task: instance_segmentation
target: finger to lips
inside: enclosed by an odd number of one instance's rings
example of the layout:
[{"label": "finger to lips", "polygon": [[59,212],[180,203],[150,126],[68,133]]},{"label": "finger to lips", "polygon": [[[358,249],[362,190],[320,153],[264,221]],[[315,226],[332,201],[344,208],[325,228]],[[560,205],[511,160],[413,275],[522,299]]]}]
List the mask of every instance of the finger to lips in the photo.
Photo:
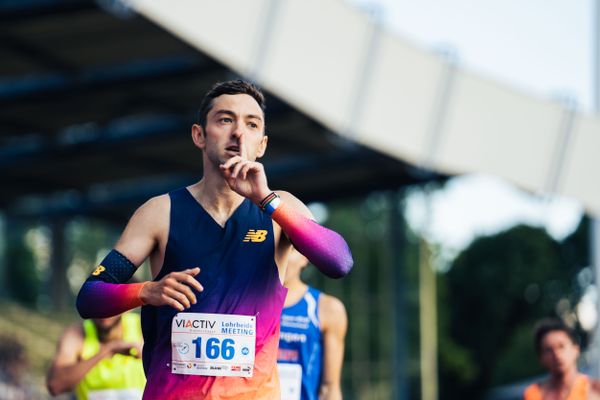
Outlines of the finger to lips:
[{"label": "finger to lips", "polygon": [[239,158],[239,156],[235,156],[230,158],[219,166],[223,170],[228,170],[232,164],[233,163]]},{"label": "finger to lips", "polygon": [[235,178],[238,176],[239,172],[247,163],[248,162],[243,161],[239,161],[234,167],[232,171],[231,177],[234,178]]},{"label": "finger to lips", "polygon": [[242,179],[246,179],[247,175],[249,171],[252,167],[252,165],[248,163],[245,165],[244,165],[240,172],[241,173],[241,177]]},{"label": "finger to lips", "polygon": [[239,138],[240,155],[242,159],[246,160],[248,159],[246,147],[245,142],[245,135],[241,135]]},{"label": "finger to lips", "polygon": [[231,168],[236,164],[244,160],[241,156],[237,155],[226,161],[227,168]]}]

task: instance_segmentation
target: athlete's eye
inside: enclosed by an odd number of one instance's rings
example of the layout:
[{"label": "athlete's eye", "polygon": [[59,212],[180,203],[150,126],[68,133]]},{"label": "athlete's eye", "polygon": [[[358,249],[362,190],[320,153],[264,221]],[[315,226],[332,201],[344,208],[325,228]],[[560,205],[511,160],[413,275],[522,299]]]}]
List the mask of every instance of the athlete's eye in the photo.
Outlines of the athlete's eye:
[{"label": "athlete's eye", "polygon": [[218,120],[219,123],[226,124],[231,123],[233,122],[232,118],[228,117],[223,117]]},{"label": "athlete's eye", "polygon": [[249,122],[248,125],[249,127],[253,129],[257,129],[258,128],[258,124],[257,124],[253,122]]}]

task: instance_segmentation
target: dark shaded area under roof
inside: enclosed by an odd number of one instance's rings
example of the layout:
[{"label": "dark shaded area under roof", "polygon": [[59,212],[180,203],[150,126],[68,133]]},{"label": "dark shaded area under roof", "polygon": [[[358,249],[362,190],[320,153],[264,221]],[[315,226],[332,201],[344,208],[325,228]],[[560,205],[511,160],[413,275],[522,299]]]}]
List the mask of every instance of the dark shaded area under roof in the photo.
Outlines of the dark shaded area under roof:
[{"label": "dark shaded area under roof", "polygon": [[[24,217],[45,217],[57,215],[87,215],[120,222],[148,197],[194,182],[201,177],[201,155],[191,142],[189,134],[201,96],[216,81],[235,78],[235,74],[219,63],[194,49],[152,23],[136,15],[119,16],[106,10],[107,1],[55,0],[0,0],[0,174],[0,209],[8,215]],[[290,191],[305,201],[324,201],[360,195],[372,190],[396,188],[436,177],[394,159],[347,141],[273,96],[267,93],[267,128],[270,140],[265,163],[271,187]]]}]

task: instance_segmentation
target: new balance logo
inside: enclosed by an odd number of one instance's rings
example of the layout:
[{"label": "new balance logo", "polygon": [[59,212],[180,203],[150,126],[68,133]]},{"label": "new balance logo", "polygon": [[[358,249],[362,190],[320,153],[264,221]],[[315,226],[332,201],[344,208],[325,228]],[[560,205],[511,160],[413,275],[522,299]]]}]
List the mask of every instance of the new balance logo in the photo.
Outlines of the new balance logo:
[{"label": "new balance logo", "polygon": [[243,242],[252,242],[256,243],[265,241],[268,231],[266,230],[258,230],[250,229],[243,240]]},{"label": "new balance logo", "polygon": [[97,267],[92,273],[93,276],[97,276],[101,274],[102,272],[106,270],[107,269],[103,266],[101,265]]}]

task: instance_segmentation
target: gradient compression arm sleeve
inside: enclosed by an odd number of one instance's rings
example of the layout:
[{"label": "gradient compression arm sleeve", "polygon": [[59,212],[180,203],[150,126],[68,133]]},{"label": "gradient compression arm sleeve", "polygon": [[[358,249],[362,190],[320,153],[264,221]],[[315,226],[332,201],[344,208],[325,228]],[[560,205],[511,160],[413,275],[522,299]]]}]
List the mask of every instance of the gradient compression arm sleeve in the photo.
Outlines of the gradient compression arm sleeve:
[{"label": "gradient compression arm sleeve", "polygon": [[288,237],[296,249],[301,253],[324,274],[332,278],[340,278],[348,274],[353,265],[353,259],[349,248],[342,236],[335,232],[322,226],[293,209],[282,201],[273,212],[271,216],[273,220],[279,224],[283,231]]},{"label": "gradient compression arm sleeve", "polygon": [[126,283],[133,275],[136,268],[124,255],[113,249],[84,283],[78,294],[76,304],[77,309],[82,318],[105,318],[117,315],[143,305],[139,295],[144,283]]}]

